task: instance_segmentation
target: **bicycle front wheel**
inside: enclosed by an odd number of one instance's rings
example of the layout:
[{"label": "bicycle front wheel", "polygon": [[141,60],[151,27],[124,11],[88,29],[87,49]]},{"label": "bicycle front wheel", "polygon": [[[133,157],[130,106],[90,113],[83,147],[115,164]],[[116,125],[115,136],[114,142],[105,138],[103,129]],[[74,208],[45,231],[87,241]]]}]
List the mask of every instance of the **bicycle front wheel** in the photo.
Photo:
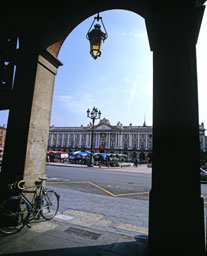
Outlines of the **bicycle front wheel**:
[{"label": "bicycle front wheel", "polygon": [[59,195],[52,190],[46,190],[44,195],[42,197],[40,202],[41,206],[41,214],[43,218],[49,220],[53,218],[56,214],[59,208]]},{"label": "bicycle front wheel", "polygon": [[29,208],[27,204],[21,197],[17,196],[13,196],[1,203],[0,208],[0,233],[2,233],[6,235],[14,234],[18,232],[28,223],[30,214]]}]

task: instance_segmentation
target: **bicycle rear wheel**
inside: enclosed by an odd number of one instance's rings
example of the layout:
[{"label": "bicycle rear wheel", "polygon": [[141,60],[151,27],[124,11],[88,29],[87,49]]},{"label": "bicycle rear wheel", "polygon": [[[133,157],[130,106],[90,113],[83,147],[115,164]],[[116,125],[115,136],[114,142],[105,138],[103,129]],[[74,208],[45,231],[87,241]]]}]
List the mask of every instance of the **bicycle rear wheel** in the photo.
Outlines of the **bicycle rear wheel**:
[{"label": "bicycle rear wheel", "polygon": [[14,234],[18,232],[28,223],[30,214],[29,208],[27,204],[21,197],[17,196],[13,196],[1,203],[0,208],[0,233],[2,233],[6,235]]},{"label": "bicycle rear wheel", "polygon": [[52,190],[46,190],[42,197],[40,201],[41,208],[41,212],[40,212],[43,218],[49,220],[53,218],[56,214],[59,208],[59,195]]}]

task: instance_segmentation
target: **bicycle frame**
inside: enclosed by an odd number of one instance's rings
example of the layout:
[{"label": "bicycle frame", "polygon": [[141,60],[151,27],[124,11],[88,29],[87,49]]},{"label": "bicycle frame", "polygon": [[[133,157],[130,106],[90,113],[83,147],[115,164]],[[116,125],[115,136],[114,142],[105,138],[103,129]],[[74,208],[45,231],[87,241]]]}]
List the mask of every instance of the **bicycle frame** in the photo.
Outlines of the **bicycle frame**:
[{"label": "bicycle frame", "polygon": [[[2,213],[2,220],[0,228],[0,233],[7,235],[14,234],[20,231],[25,225],[31,228],[30,223],[33,219],[39,220],[41,216],[46,220],[51,220],[56,214],[58,210],[59,206],[59,196],[53,189],[47,188],[43,183],[44,179],[41,179],[41,181],[36,181],[34,186],[24,186],[25,181],[21,180],[12,184],[8,184],[11,191],[13,190],[13,196],[8,197],[5,201],[0,204],[0,213]],[[27,193],[32,193],[33,195],[31,197],[24,195]],[[12,209],[11,206],[15,206]]]},{"label": "bicycle frame", "polygon": [[[11,196],[11,198],[15,199],[20,198],[26,203],[29,209],[30,214],[32,213],[36,213],[34,217],[35,218],[37,218],[41,210],[38,206],[41,201],[42,197],[44,196],[45,190],[43,186],[42,187],[42,183],[41,185],[37,185],[29,187],[26,187],[26,189],[35,188],[35,190],[24,190],[20,191],[20,195],[18,196]],[[26,196],[24,193],[30,193],[34,194],[32,200],[30,201]],[[39,188],[39,193],[37,193],[37,191]],[[36,199],[38,199],[38,201],[36,202]],[[37,206],[36,203],[39,204]]]}]

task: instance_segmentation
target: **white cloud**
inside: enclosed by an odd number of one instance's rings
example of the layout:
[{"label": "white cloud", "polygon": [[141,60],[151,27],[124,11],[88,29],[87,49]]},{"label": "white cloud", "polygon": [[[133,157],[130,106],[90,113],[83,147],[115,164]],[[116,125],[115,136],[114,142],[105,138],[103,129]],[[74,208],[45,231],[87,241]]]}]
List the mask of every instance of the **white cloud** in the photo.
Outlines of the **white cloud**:
[{"label": "white cloud", "polygon": [[152,80],[150,80],[147,82],[144,81],[147,79],[142,79],[144,78],[140,77],[137,79],[131,79],[127,77],[124,77],[124,81],[127,85],[127,87],[125,90],[126,93],[128,93],[128,98],[129,96],[128,103],[131,104],[136,100],[146,96],[151,96],[152,94],[152,84],[153,84]]},{"label": "white cloud", "polygon": [[57,95],[56,98],[59,103],[61,103],[62,106],[68,110],[69,110],[72,112],[80,114],[85,113],[87,107],[91,106],[92,102],[93,103],[95,95],[94,95],[91,93],[77,93],[77,95],[78,96],[74,97],[70,95]]}]

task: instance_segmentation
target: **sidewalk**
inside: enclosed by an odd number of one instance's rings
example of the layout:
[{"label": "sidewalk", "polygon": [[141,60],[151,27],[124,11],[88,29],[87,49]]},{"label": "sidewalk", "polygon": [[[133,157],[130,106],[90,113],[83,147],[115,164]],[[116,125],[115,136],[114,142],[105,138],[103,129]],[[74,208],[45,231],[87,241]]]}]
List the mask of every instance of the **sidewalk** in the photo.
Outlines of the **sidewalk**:
[{"label": "sidewalk", "polygon": [[89,167],[86,165],[75,164],[67,163],[58,163],[52,162],[48,163],[47,161],[46,165],[56,166],[65,167],[83,168],[89,168],[103,169],[107,169],[115,171],[130,172],[144,173],[148,173],[151,174],[151,172],[152,168],[146,168],[147,166],[147,164],[142,164],[138,165],[138,167],[131,166],[123,167],[111,167],[103,166],[100,168],[98,167],[100,166]]},{"label": "sidewalk", "polygon": [[30,229],[26,227],[19,233],[11,236],[4,237],[0,237],[0,255],[29,256],[51,256],[55,255],[92,256],[143,256],[147,255],[147,231],[148,219],[146,206],[148,202],[136,200],[136,204],[133,199],[125,198],[117,198],[100,195],[95,195],[88,193],[66,189],[67,188],[57,187],[54,184],[56,193],[60,194],[60,205],[59,212],[53,220],[40,222],[39,220],[32,224]]},{"label": "sidewalk", "polygon": [[32,223],[32,229],[25,227],[20,233],[10,236],[0,238],[0,255],[27,256],[70,256],[68,255],[77,256],[143,256],[147,255],[147,241],[145,236],[132,237],[121,235],[115,233],[102,231],[90,228],[69,224],[63,221],[52,220],[52,221]]}]

